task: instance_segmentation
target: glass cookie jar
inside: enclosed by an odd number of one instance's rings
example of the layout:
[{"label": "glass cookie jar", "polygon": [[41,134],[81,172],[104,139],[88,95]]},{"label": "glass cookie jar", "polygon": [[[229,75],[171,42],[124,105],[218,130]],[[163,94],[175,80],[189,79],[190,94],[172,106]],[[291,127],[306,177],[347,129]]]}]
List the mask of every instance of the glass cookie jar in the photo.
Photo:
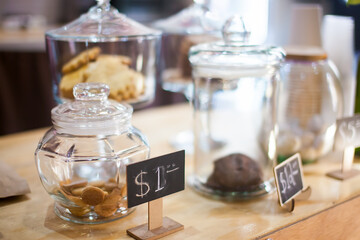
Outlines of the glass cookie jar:
[{"label": "glass cookie jar", "polygon": [[232,200],[258,197],[274,190],[273,168],[276,162],[276,108],[280,65],[285,55],[281,48],[252,45],[245,44],[248,34],[241,18],[233,17],[226,22],[223,28],[224,41],[197,45],[190,49],[190,59],[194,84],[194,135],[195,139],[194,152],[194,173],[190,180],[191,185],[197,190],[205,195]]},{"label": "glass cookie jar", "polygon": [[52,110],[53,127],[47,131],[39,143],[35,153],[36,164],[41,181],[45,189],[55,201],[55,213],[61,218],[73,222],[90,224],[107,222],[128,215],[132,210],[127,208],[126,164],[149,158],[149,146],[144,135],[131,125],[132,107],[128,105],[106,99],[110,91],[107,85],[99,83],[79,83],[74,88],[75,101],[70,102],[59,105]]},{"label": "glass cookie jar", "polygon": [[46,32],[46,48],[50,63],[50,67],[53,83],[53,92],[56,102],[61,103],[73,99],[72,90],[77,83],[86,82],[100,82],[109,85],[110,89],[109,98],[119,101],[125,101],[135,108],[140,108],[152,102],[155,96],[157,56],[160,50],[161,32],[147,27],[128,18],[110,5],[109,0],[98,0],[97,6],[92,7],[88,12],[72,22],[60,28]]},{"label": "glass cookie jar", "polygon": [[285,47],[286,55],[286,60],[281,69],[281,81],[278,115],[278,122],[279,130],[277,146],[278,154],[278,161],[281,162],[298,151],[301,155],[303,163],[310,163],[325,155],[332,149],[336,127],[336,119],[343,116],[343,97],[340,83],[332,64],[328,61],[326,52],[322,48],[303,46],[290,46]]}]

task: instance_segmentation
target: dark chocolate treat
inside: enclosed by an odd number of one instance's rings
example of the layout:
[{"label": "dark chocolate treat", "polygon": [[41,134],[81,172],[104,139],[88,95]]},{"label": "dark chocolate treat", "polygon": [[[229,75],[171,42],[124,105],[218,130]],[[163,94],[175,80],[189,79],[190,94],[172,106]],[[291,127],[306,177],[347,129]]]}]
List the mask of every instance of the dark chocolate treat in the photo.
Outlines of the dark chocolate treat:
[{"label": "dark chocolate treat", "polygon": [[214,173],[212,173],[207,180],[207,181],[206,185],[211,188],[214,189],[216,189],[221,190],[222,188],[222,187],[216,180],[214,176]]},{"label": "dark chocolate treat", "polygon": [[237,153],[226,156],[215,161],[214,166],[214,171],[212,175],[208,178],[207,185],[212,188],[224,191],[249,191],[255,188],[263,182],[263,175],[260,167],[257,162],[253,160],[249,157],[243,154]]}]

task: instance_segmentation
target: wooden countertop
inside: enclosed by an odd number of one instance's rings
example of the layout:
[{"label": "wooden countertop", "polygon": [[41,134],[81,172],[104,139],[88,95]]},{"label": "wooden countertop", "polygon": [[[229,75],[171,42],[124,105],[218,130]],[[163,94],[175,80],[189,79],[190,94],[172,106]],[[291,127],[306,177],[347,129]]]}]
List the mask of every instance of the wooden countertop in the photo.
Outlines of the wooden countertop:
[{"label": "wooden countertop", "polygon": [[[312,187],[312,194],[309,200],[296,202],[295,212],[291,213],[286,212],[279,207],[275,193],[256,200],[230,203],[209,199],[199,195],[186,185],[186,190],[164,198],[164,215],[169,217],[184,225],[184,230],[163,238],[166,239],[301,239],[358,239],[360,235],[360,176],[351,179],[343,182],[326,177],[325,173],[332,170],[340,169],[340,154],[331,154],[318,162],[304,167],[305,183]],[[64,221],[57,217],[53,211],[53,201],[42,186],[35,165],[34,152],[39,140],[47,129],[31,131],[0,137],[0,159],[15,168],[18,173],[28,181],[32,192],[24,196],[4,199],[0,199],[0,239],[81,239],[85,238],[98,239],[132,239],[126,235],[125,230],[147,222],[147,204],[140,205],[133,213],[126,217],[110,223],[95,225],[80,225]],[[151,152],[153,157],[174,151],[168,140],[181,130],[191,129],[191,110],[189,105],[185,104],[164,107],[149,109],[136,112],[133,117],[133,125],[139,128],[148,138],[152,149]],[[186,154],[186,172],[190,173],[192,166],[192,155]],[[360,170],[360,165],[357,161],[354,166]]]},{"label": "wooden countertop", "polygon": [[12,51],[16,52],[20,51],[27,52],[45,52],[45,31],[51,28],[43,29],[39,29],[21,30],[23,29],[15,30],[5,30],[0,28],[0,51]]}]

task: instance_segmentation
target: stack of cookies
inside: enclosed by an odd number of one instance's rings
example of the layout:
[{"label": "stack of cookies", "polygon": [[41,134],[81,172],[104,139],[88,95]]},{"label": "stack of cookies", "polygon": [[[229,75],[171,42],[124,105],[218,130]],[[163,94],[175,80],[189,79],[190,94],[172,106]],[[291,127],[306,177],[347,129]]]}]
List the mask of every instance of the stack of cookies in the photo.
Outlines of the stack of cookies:
[{"label": "stack of cookies", "polygon": [[109,98],[119,101],[122,101],[136,98],[143,94],[145,89],[145,80],[143,75],[130,68],[131,60],[129,57],[118,55],[112,55],[100,54],[102,50],[98,47],[94,47],[83,52],[78,55],[65,64],[62,68],[62,77],[59,85],[60,95],[61,97],[71,99],[73,98],[73,87],[77,84],[83,82],[98,82],[107,84],[110,88],[110,93]]},{"label": "stack of cookies", "polygon": [[61,195],[68,200],[69,204],[63,205],[74,215],[80,217],[85,215],[93,210],[97,214],[102,217],[109,217],[113,215],[120,207],[126,207],[127,205],[126,201],[124,200],[127,192],[126,185],[119,187],[119,184],[116,183],[115,179],[109,179],[107,182],[103,181],[95,181],[89,182],[86,180],[78,180],[74,181],[68,180],[60,182],[60,187],[57,187],[54,191],[54,195]]}]

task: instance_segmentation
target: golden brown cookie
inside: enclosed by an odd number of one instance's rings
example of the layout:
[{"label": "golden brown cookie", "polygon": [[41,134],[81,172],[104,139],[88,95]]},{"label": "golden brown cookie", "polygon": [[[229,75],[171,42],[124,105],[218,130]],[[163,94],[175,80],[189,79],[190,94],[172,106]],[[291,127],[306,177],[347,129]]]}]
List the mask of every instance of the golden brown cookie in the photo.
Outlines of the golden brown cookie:
[{"label": "golden brown cookie", "polygon": [[99,180],[90,182],[89,181],[89,185],[96,187],[101,188],[105,185],[105,181],[101,180]]},{"label": "golden brown cookie", "polygon": [[104,202],[96,206],[95,205],[94,211],[99,215],[103,217],[109,217],[115,213],[118,208],[119,203],[121,199],[121,190],[118,188],[114,188],[113,190],[107,197],[104,201]]},{"label": "golden brown cookie", "polygon": [[59,190],[67,199],[75,204],[80,207],[88,207],[88,204],[84,203],[80,197],[73,196],[67,193],[61,189],[59,189]]},{"label": "golden brown cookie", "polygon": [[67,74],[63,76],[60,82],[59,87],[61,97],[67,98],[71,99],[74,98],[73,93],[73,87],[77,84],[85,81],[85,72],[88,67],[87,64],[79,69],[73,72]]},{"label": "golden brown cookie", "polygon": [[108,182],[111,182],[116,183],[117,182],[115,178],[110,178],[109,177]]},{"label": "golden brown cookie", "polygon": [[107,84],[110,88],[110,92],[109,97],[116,100],[120,101],[127,100],[131,98],[135,98],[142,94],[144,90],[144,77],[142,74],[130,69],[127,65],[123,64],[122,59],[117,56],[105,55],[107,56],[101,56],[97,61],[90,64],[85,74],[86,78],[86,82],[99,82]]},{"label": "golden brown cookie", "polygon": [[83,208],[85,207],[67,207],[71,213],[75,216],[81,217],[82,216],[90,212],[91,210],[91,209],[87,207]]},{"label": "golden brown cookie", "polygon": [[110,90],[110,94],[109,97],[119,101],[129,100],[130,98],[134,98],[138,97],[142,93],[144,86],[144,79],[142,75],[138,73],[131,69],[127,69],[126,71],[118,72],[110,77],[111,78],[108,78]]},{"label": "golden brown cookie", "polygon": [[75,188],[71,190],[71,194],[75,196],[81,196],[82,193],[85,188],[86,187],[81,187],[79,188]]},{"label": "golden brown cookie", "polygon": [[76,181],[72,181],[64,183],[60,183],[60,186],[66,190],[67,192],[71,192],[74,188],[81,188],[86,186],[88,182],[87,180],[78,180]]},{"label": "golden brown cookie", "polygon": [[82,190],[81,198],[83,202],[89,205],[94,206],[99,204],[103,202],[106,195],[106,193],[98,187],[89,186],[85,188],[84,188],[83,192]]},{"label": "golden brown cookie", "polygon": [[101,62],[102,60],[109,61],[115,61],[121,64],[125,65],[130,66],[132,62],[130,58],[126,56],[120,55],[112,55],[106,54],[102,54],[98,57]]},{"label": "golden brown cookie", "polygon": [[105,191],[110,192],[115,188],[119,186],[118,185],[116,182],[107,182],[103,185],[105,186],[103,187]]},{"label": "golden brown cookie", "polygon": [[99,55],[101,51],[102,50],[98,47],[93,47],[93,48],[86,50],[82,52],[75,57],[73,58],[63,66],[62,71],[63,74],[67,74],[78,69],[83,66],[92,61],[95,61]]}]

